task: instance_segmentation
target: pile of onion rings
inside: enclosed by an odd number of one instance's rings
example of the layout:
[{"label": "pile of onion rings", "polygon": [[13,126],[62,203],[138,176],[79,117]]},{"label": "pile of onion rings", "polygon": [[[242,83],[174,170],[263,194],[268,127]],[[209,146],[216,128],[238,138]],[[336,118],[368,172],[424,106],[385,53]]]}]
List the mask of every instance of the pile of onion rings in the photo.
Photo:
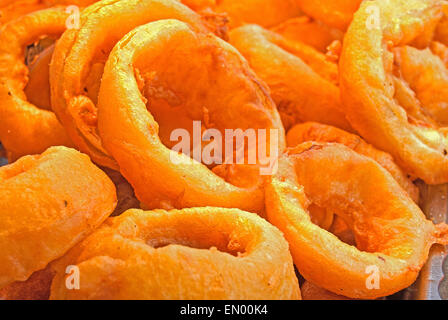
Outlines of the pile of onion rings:
[{"label": "pile of onion rings", "polygon": [[448,6],[444,0],[316,0],[0,0],[0,165],[10,162],[0,168],[0,299],[16,300],[115,299],[194,299],[350,300],[384,298],[408,288],[418,277],[434,244],[448,245],[448,225],[430,222],[422,211],[428,196],[425,184],[448,184]]}]

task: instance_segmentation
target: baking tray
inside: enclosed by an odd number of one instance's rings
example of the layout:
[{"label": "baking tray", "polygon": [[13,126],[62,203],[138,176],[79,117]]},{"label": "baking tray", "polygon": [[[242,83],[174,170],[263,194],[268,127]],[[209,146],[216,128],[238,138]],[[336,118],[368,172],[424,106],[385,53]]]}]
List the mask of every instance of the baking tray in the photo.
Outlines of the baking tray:
[{"label": "baking tray", "polygon": [[[389,298],[390,299],[419,300],[448,300],[448,247],[438,245],[432,247],[427,264],[423,268],[417,281],[409,288]],[[448,222],[448,185],[430,186],[420,182],[418,184],[421,192],[420,206],[429,219],[433,220],[435,223]],[[1,144],[0,145],[0,166],[7,164],[7,160]]]}]

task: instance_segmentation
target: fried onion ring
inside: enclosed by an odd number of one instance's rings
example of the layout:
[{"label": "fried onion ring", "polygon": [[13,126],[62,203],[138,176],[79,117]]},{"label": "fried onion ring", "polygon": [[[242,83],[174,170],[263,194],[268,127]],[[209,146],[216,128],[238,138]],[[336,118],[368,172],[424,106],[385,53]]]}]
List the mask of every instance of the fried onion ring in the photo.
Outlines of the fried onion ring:
[{"label": "fried onion ring", "polygon": [[292,128],[287,135],[287,143],[288,147],[294,147],[302,143],[309,141],[336,143],[342,144],[350,148],[358,153],[371,158],[377,162],[388,171],[417,204],[419,200],[419,189],[395,163],[392,156],[375,148],[367,143],[357,135],[349,133],[337,128],[316,123],[306,123],[304,124],[300,124]]},{"label": "fried onion ring", "polygon": [[[90,156],[97,164],[115,169],[119,167],[103,147],[97,131],[97,96],[104,66],[110,52],[117,41],[134,28],[142,24],[157,20],[169,18],[177,19],[189,23],[195,30],[205,32],[214,31],[224,36],[225,32],[222,25],[215,21],[210,21],[210,17],[204,18],[175,0],[105,0],[94,4],[84,10],[81,16],[80,29],[67,30],[57,43],[50,69],[50,75],[52,106],[54,111],[79,149]],[[124,17],[129,17],[124,24]]]},{"label": "fried onion ring", "polygon": [[322,300],[326,301],[333,300],[352,300],[343,296],[337,295],[331,292],[319,287],[308,281],[305,281],[303,285],[301,287],[302,299],[305,300]]},{"label": "fried onion ring", "polygon": [[35,42],[43,36],[59,37],[65,29],[65,22],[67,15],[63,9],[47,9],[34,12],[12,21],[5,26],[0,34],[0,138],[7,152],[9,160],[13,161],[20,157],[25,155],[41,153],[51,146],[60,145],[70,146],[71,142],[53,112],[39,108],[28,102],[24,90],[27,81],[28,69],[25,63],[24,53],[27,46]]},{"label": "fried onion ring", "polygon": [[440,126],[448,126],[448,70],[443,61],[428,48],[421,50],[409,46],[405,46],[394,49],[395,57],[395,64],[398,71],[401,76],[407,83],[414,92],[421,105],[430,115]]},{"label": "fried onion ring", "polygon": [[281,35],[290,40],[302,42],[315,48],[321,52],[326,53],[329,46],[335,41],[342,41],[344,34],[340,30],[331,28],[317,21],[313,20],[306,16],[301,16],[301,17],[290,19],[279,25],[271,29],[273,31]]},{"label": "fried onion ring", "polygon": [[324,55],[313,48],[297,42],[291,41],[275,33],[254,25],[247,25],[230,31],[230,42],[243,54],[259,77],[267,83],[271,90],[271,94],[277,105],[286,129],[288,129],[295,124],[308,121],[314,121],[332,125],[352,132],[351,126],[345,118],[344,108],[341,104],[337,85],[338,73],[337,65],[327,60]]},{"label": "fried onion ring", "polygon": [[[313,283],[334,293],[352,298],[372,299],[392,294],[411,285],[417,277],[420,270],[427,258],[430,247],[435,243],[448,244],[448,227],[444,225],[434,226],[390,174],[375,161],[339,144],[323,144],[308,142],[288,151],[279,161],[279,170],[266,187],[266,204],[268,220],[283,231],[289,243],[295,264],[302,276]],[[336,236],[312,223],[307,209],[310,203],[314,203],[343,217],[355,234],[357,246],[351,246],[339,240]],[[374,288],[367,286],[369,267],[378,270],[380,285]]]},{"label": "fried onion ring", "polygon": [[[287,243],[279,231],[257,215],[234,209],[206,208],[189,209],[168,211],[158,210],[145,212],[140,210],[130,210],[118,217],[111,218],[99,229],[54,265],[57,273],[52,285],[51,299],[137,299],[195,300],[200,299],[300,299],[300,290],[293,266]],[[65,283],[65,269],[67,265],[77,265],[82,276],[80,280],[80,290],[67,290]]]},{"label": "fried onion ring", "polygon": [[229,16],[231,28],[237,27],[249,23],[257,24],[267,28],[275,26],[291,18],[297,17],[301,12],[295,0],[284,0],[280,1],[276,0],[247,0],[243,1],[225,0],[215,0],[216,4],[214,7],[214,11],[225,13]]},{"label": "fried onion ring", "polygon": [[48,263],[60,257],[102,223],[114,210],[116,203],[116,197],[114,185],[105,174],[91,163],[89,158],[72,149],[61,147],[52,147],[39,156],[25,156],[14,163],[0,168],[0,211],[1,215],[0,228],[0,288],[17,281],[26,281],[33,272],[44,269]]},{"label": "fried onion ring", "polygon": [[[121,172],[133,186],[139,199],[147,205],[156,199],[170,201],[175,208],[202,206],[232,207],[259,213],[264,206],[263,192],[260,185],[245,188],[232,185],[216,175],[204,165],[183,154],[178,155],[183,161],[176,163],[171,160],[175,152],[163,144],[159,136],[159,126],[150,110],[163,108],[171,119],[173,111],[180,114],[186,109],[187,115],[185,122],[190,123],[194,120],[201,120],[203,124],[224,132],[224,129],[272,129],[278,131],[278,150],[285,148],[284,131],[280,118],[264,84],[260,82],[239,53],[227,43],[212,34],[195,33],[187,24],[176,20],[163,20],[136,28],[122,39],[114,48],[106,65],[100,90],[98,106],[99,110],[98,127],[104,146],[119,163]],[[144,97],[140,91],[140,87],[150,86]],[[152,76],[146,80],[140,79],[146,74]],[[236,170],[246,170],[236,164]]]},{"label": "fried onion ring", "polygon": [[[448,141],[446,128],[439,127],[419,111],[411,111],[418,107],[416,102],[412,103],[412,92],[401,97],[406,90],[406,85],[393,77],[393,59],[392,48],[410,43],[434,25],[433,21],[441,17],[443,1],[433,0],[397,0],[395,1],[365,1],[357,12],[344,40],[344,45],[340,63],[341,95],[346,108],[349,121],[361,136],[376,147],[391,154],[399,165],[410,174],[419,178],[430,184],[439,184],[448,182]],[[372,4],[379,9],[378,24],[369,25],[365,22],[372,18]]]}]

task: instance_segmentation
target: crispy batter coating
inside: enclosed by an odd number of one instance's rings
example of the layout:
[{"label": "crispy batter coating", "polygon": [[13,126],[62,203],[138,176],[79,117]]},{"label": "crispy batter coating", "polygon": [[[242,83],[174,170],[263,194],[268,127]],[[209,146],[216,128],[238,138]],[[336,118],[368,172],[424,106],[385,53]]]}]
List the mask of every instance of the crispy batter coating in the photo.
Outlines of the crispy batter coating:
[{"label": "crispy batter coating", "polygon": [[51,283],[55,274],[49,265],[45,269],[34,272],[26,281],[18,281],[14,282],[7,286],[0,289],[0,299],[9,300],[48,300],[50,296]]},{"label": "crispy batter coating", "polygon": [[[140,210],[130,210],[118,217],[111,218],[98,230],[54,265],[58,272],[52,285],[51,299],[172,299],[176,300],[219,299],[300,299],[300,291],[287,244],[280,231],[256,215],[235,209],[223,209],[210,207],[168,211],[158,210],[145,212]],[[80,276],[80,290],[67,290],[65,283],[66,278],[65,269],[66,265],[75,265],[79,267]]]},{"label": "crispy batter coating", "polygon": [[60,257],[102,223],[114,210],[116,203],[115,187],[108,177],[102,171],[92,164],[89,158],[72,149],[61,147],[52,147],[40,155],[23,157],[14,163],[0,168],[0,216],[0,249],[2,253],[0,257],[0,288],[17,281],[26,281],[33,272],[43,269],[52,261]]},{"label": "crispy batter coating", "polygon": [[230,20],[230,27],[233,28],[249,23],[254,23],[267,28],[275,26],[291,18],[298,17],[301,11],[295,0],[247,0],[243,1],[225,0],[215,0],[216,4],[214,8],[217,12],[222,12],[227,14]]},{"label": "crispy batter coating", "polygon": [[25,63],[24,53],[27,46],[38,40],[43,36],[59,37],[65,29],[65,22],[67,15],[63,9],[46,9],[23,16],[7,24],[0,33],[0,139],[7,151],[9,160],[13,161],[24,155],[41,153],[51,146],[63,145],[70,146],[71,142],[52,111],[41,109],[27,101],[24,88],[28,80],[28,69]]},{"label": "crispy batter coating", "polygon": [[446,128],[439,126],[419,108],[412,91],[408,91],[407,84],[393,75],[394,61],[393,48],[411,43],[432,29],[435,21],[441,18],[443,1],[433,0],[398,0],[374,2],[379,14],[372,16],[371,1],[364,2],[354,19],[345,37],[340,64],[341,97],[347,110],[347,116],[350,122],[366,141],[391,154],[399,165],[411,175],[420,178],[429,184],[439,184],[448,182],[448,141]]},{"label": "crispy batter coating", "polygon": [[[119,39],[134,28],[142,24],[162,19],[173,18],[186,22],[199,32],[207,32],[214,31],[225,38],[225,27],[220,17],[201,16],[175,0],[104,0],[91,5],[83,11],[81,17],[80,28],[67,30],[57,43],[50,70],[51,95],[53,109],[64,126],[71,138],[79,149],[90,156],[96,163],[114,169],[118,169],[117,164],[102,146],[97,130],[97,97],[104,66],[110,52]],[[123,23],[125,17],[129,18]]]},{"label": "crispy batter coating", "polygon": [[395,63],[397,71],[400,75],[414,92],[420,106],[440,126],[448,126],[448,70],[441,58],[437,56],[428,48],[421,50],[410,46],[398,47],[395,51]]},{"label": "crispy batter coating", "polygon": [[[29,67],[28,82],[24,90],[26,96],[29,102],[41,109],[51,110],[50,92],[49,73],[49,66],[54,49],[54,45],[43,48],[38,44],[30,47],[28,54],[28,58],[31,54],[35,56],[30,59],[29,63],[27,63],[28,69]],[[33,51],[43,50],[38,53]]]},{"label": "crispy batter coating", "polygon": [[305,281],[303,285],[301,287],[302,299],[305,300],[324,300],[326,301],[331,300],[352,300],[348,298],[340,295],[338,295],[333,293],[315,285],[309,281]]},{"label": "crispy batter coating", "polygon": [[351,127],[345,117],[344,108],[341,104],[337,85],[338,73],[337,65],[327,60],[326,56],[311,47],[299,42],[288,40],[280,35],[255,25],[247,25],[230,31],[230,41],[245,57],[253,69],[261,79],[265,81],[270,88],[272,97],[276,103],[286,129],[290,128],[295,124],[307,121],[314,121],[333,125],[351,131]]},{"label": "crispy batter coating", "polygon": [[[448,229],[446,225],[434,226],[389,173],[375,161],[339,144],[322,144],[314,142],[307,142],[287,152],[279,161],[279,171],[266,186],[266,204],[268,220],[283,231],[289,243],[295,264],[301,274],[309,281],[332,292],[352,298],[371,299],[389,295],[404,289],[414,282],[421,268],[426,261],[430,247],[435,243],[447,244],[448,240]],[[330,210],[343,217],[355,235],[356,247],[348,245],[329,232],[312,223],[307,209],[311,203]],[[378,278],[379,286],[369,287],[369,277],[373,271],[373,277]]]},{"label": "crispy batter coating", "polygon": [[354,14],[363,0],[296,0],[302,10],[308,15],[332,27],[342,30],[346,30],[352,20]]}]

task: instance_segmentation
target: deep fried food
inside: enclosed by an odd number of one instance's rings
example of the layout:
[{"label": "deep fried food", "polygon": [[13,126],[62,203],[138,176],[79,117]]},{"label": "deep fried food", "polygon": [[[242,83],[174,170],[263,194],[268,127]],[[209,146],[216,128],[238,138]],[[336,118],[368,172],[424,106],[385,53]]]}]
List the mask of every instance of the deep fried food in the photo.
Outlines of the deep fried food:
[{"label": "deep fried food", "polygon": [[440,42],[448,46],[448,5],[445,4],[444,8],[443,9],[444,15],[438,24],[436,28],[434,38],[435,36],[435,40]]},{"label": "deep fried food", "polygon": [[117,205],[114,211],[110,216],[117,216],[130,209],[140,209],[140,202],[136,197],[134,191],[132,187],[120,173],[111,169],[103,168],[103,169],[110,179],[111,179],[115,186],[117,194]]},{"label": "deep fried food", "polygon": [[394,77],[393,72],[394,55],[391,50],[395,47],[410,43],[421,35],[441,17],[443,1],[433,0],[397,0],[375,2],[379,13],[377,24],[366,25],[367,19],[372,19],[371,1],[364,2],[354,19],[345,37],[343,51],[340,62],[341,96],[347,111],[347,116],[350,122],[363,138],[376,147],[391,154],[399,165],[410,174],[422,179],[429,184],[439,184],[448,182],[448,141],[446,128],[442,128],[433,123],[430,118],[420,110],[413,94],[401,78]]},{"label": "deep fried food", "polygon": [[255,25],[247,25],[230,31],[230,42],[245,56],[252,68],[270,87],[272,97],[276,103],[286,129],[290,128],[295,124],[307,121],[314,121],[329,124],[350,131],[351,127],[345,117],[344,108],[341,104],[337,85],[338,73],[337,65],[327,60],[324,55],[313,48],[298,42],[291,41],[279,35]]},{"label": "deep fried food", "polygon": [[329,26],[342,30],[346,30],[350,23],[353,17],[353,15],[359,7],[363,0],[296,0],[302,10],[308,15],[324,23]]},{"label": "deep fried food", "polygon": [[[169,18],[178,19],[187,23],[196,30],[207,33],[213,31],[225,37],[225,29],[219,20],[213,21],[210,16],[204,18],[175,0],[105,0],[94,4],[84,10],[81,16],[80,29],[67,30],[57,44],[50,69],[50,78],[53,109],[78,148],[89,155],[96,163],[114,169],[118,169],[116,162],[110,156],[103,147],[97,131],[97,97],[104,66],[110,51],[120,38],[137,26],[152,21]],[[122,20],[129,17],[124,24]]]},{"label": "deep fried food", "polygon": [[0,29],[5,24],[10,21],[18,18],[29,13],[47,8],[47,5],[43,1],[35,0],[21,0],[17,1],[11,0],[6,1],[0,1]]},{"label": "deep fried food", "polygon": [[[166,138],[159,138],[159,121],[169,118],[163,124],[175,128],[192,126],[193,120],[200,120],[204,125],[218,130],[231,129],[272,129],[278,132],[278,141],[268,139],[267,150],[273,147],[281,151],[284,146],[284,132],[280,118],[264,84],[259,81],[240,54],[232,47],[214,35],[193,32],[187,24],[174,20],[164,20],[139,27],[127,35],[115,46],[106,65],[100,90],[98,106],[99,110],[98,127],[104,145],[117,161],[123,174],[133,186],[139,199],[147,205],[156,199],[170,201],[173,207],[179,208],[201,206],[233,207],[253,212],[260,212],[264,206],[263,192],[258,182],[258,167],[254,183],[247,187],[239,187],[231,184],[216,175],[207,167],[183,154],[178,155],[182,161],[176,163],[171,159],[178,154],[166,146],[168,134],[160,134]],[[236,165],[233,169],[244,171],[248,168]]]},{"label": "deep fried food", "polygon": [[0,139],[7,151],[9,160],[12,161],[24,155],[41,153],[51,146],[60,145],[70,146],[71,142],[53,112],[39,108],[28,102],[24,90],[27,80],[28,69],[25,63],[24,53],[27,46],[44,36],[57,37],[65,30],[65,22],[67,15],[63,9],[48,9],[31,13],[8,23],[0,33]]},{"label": "deep fried food", "polygon": [[[294,261],[300,273],[309,281],[332,292],[353,298],[375,298],[390,295],[413,284],[427,258],[430,247],[435,243],[448,243],[448,229],[446,225],[434,226],[389,173],[375,161],[339,144],[321,144],[313,142],[307,142],[287,152],[279,161],[279,170],[266,187],[266,206],[268,219],[283,232],[290,245]],[[356,236],[356,248],[341,241],[334,235],[312,223],[307,209],[312,202],[343,217]],[[372,269],[378,279],[379,286],[371,287],[367,286]]]},{"label": "deep fried food", "polygon": [[267,28],[275,26],[291,18],[297,17],[300,13],[300,9],[295,0],[284,0],[280,1],[276,0],[247,0],[243,1],[225,0],[215,0],[216,2],[214,9],[218,12],[226,13],[230,20],[230,24],[231,28],[240,26],[247,23],[254,23]]},{"label": "deep fried food", "polygon": [[[42,50],[29,64],[27,63],[29,69],[28,82],[25,86],[24,91],[29,102],[41,109],[51,110],[50,92],[49,73],[49,66],[54,49],[54,45],[51,45],[45,48],[41,48],[39,45],[30,47],[35,50]],[[30,55],[31,51],[27,54]]]},{"label": "deep fried food", "polygon": [[418,204],[419,196],[419,191],[416,185],[412,181],[395,163],[392,156],[375,148],[367,143],[357,135],[349,133],[337,128],[317,123],[306,123],[304,124],[300,124],[294,127],[288,132],[287,139],[287,143],[288,147],[294,147],[302,143],[309,141],[336,143],[342,144],[352,149],[358,153],[371,158],[377,162],[390,173],[401,186],[411,197]]},{"label": "deep fried food", "polygon": [[[286,240],[278,230],[256,215],[235,209],[205,208],[166,211],[162,210],[150,211],[130,210],[118,217],[110,218],[101,228],[72,250],[54,266],[58,272],[52,284],[51,299],[193,299],[300,299],[300,291]],[[66,265],[77,265],[81,275],[80,290],[67,290],[65,283],[65,269]]]},{"label": "deep fried food", "polygon": [[295,41],[302,42],[315,48],[321,52],[326,53],[329,46],[335,41],[342,41],[344,34],[340,30],[331,28],[317,21],[313,20],[306,16],[301,16],[301,17],[290,19],[272,29],[272,31],[281,35],[290,40]]},{"label": "deep fried food", "polygon": [[2,253],[0,257],[0,289],[16,281],[26,281],[33,272],[44,269],[52,261],[60,257],[102,223],[114,210],[116,203],[116,197],[114,185],[105,174],[91,163],[89,158],[72,149],[61,147],[52,147],[41,155],[33,156],[25,156],[14,163],[0,168],[0,216],[0,249]]},{"label": "deep fried food", "polygon": [[69,5],[76,5],[82,7],[89,5],[97,1],[93,0],[5,0],[0,2],[0,27],[10,21],[32,12],[45,9],[56,6]]}]

